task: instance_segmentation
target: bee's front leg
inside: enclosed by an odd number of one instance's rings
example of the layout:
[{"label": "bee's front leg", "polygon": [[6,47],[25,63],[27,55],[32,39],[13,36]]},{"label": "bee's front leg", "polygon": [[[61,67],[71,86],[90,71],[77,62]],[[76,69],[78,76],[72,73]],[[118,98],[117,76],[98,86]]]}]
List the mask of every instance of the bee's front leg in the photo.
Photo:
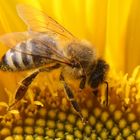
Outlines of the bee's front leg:
[{"label": "bee's front leg", "polygon": [[80,117],[85,124],[86,121],[84,119],[82,113],[81,115],[81,110],[77,102],[74,98],[73,92],[72,91],[68,85],[65,81],[63,74],[61,72],[60,76],[60,80],[63,81],[65,91],[69,100],[71,103],[71,104],[76,112],[77,112]]},{"label": "bee's front leg", "polygon": [[82,78],[80,82],[79,88],[82,89],[84,89],[86,82],[86,76],[82,76]]},{"label": "bee's front leg", "polygon": [[[87,77],[86,74],[85,70],[82,68],[80,72],[80,77],[81,79],[79,87],[80,89],[84,89],[85,87]],[[82,67],[82,66],[81,65],[81,67]]]}]

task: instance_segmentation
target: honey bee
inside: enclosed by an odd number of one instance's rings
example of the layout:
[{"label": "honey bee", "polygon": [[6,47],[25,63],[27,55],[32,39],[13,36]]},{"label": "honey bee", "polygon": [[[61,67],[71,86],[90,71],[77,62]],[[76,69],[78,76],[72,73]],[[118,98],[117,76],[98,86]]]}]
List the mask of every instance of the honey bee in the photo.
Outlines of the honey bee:
[{"label": "honey bee", "polygon": [[[0,69],[3,71],[12,71],[10,72],[18,71],[22,71],[35,68],[37,70],[25,78],[21,81],[21,85],[19,87],[16,91],[15,98],[15,103],[21,100],[24,96],[29,86],[37,75],[41,72],[45,71],[49,72],[55,69],[61,69],[60,80],[64,84],[64,88],[68,98],[72,106],[82,119],[84,118],[81,113],[80,108],[77,102],[74,98],[74,95],[69,85],[65,79],[68,78],[72,78],[80,80],[79,88],[82,89],[87,85],[96,90],[100,84],[105,83],[107,86],[107,91],[108,89],[108,84],[106,80],[105,82],[107,72],[109,68],[109,66],[105,61],[101,59],[97,59],[94,47],[91,45],[78,39],[67,30],[54,20],[42,11],[32,7],[33,6],[19,4],[17,7],[17,11],[19,16],[25,23],[28,27],[27,32],[18,32],[10,33],[0,37],[0,41],[11,48],[2,56],[0,63]],[[106,94],[107,101],[108,103],[108,90]],[[14,104],[10,105],[13,106]]]}]

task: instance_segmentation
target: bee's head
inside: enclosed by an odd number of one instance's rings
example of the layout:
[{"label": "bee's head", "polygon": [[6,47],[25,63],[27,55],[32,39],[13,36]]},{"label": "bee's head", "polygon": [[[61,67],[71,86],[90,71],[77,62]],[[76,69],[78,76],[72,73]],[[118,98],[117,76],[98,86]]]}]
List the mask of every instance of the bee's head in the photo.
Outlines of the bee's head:
[{"label": "bee's head", "polygon": [[100,59],[98,59],[96,65],[95,64],[91,67],[91,71],[88,82],[91,87],[94,88],[98,87],[99,84],[103,83],[106,77],[107,72],[109,68],[109,66],[104,60]]}]

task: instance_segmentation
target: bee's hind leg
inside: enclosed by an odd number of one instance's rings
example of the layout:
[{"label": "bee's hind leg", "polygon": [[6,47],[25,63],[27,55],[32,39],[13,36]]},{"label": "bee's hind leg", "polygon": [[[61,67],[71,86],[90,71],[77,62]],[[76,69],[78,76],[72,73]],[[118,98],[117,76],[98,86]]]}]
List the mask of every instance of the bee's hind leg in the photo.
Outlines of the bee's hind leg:
[{"label": "bee's hind leg", "polygon": [[16,90],[15,98],[15,102],[10,105],[9,108],[10,109],[14,106],[23,98],[25,94],[28,89],[29,86],[37,75],[38,75],[39,71],[35,71],[37,72],[34,72],[21,81],[19,88]]},{"label": "bee's hind leg", "polygon": [[36,77],[40,72],[46,72],[44,71],[48,72],[52,70],[56,69],[60,67],[60,64],[55,64],[55,65],[48,67],[41,68],[31,74],[22,80],[20,85],[18,89],[16,91],[15,98],[15,102],[9,106],[9,110],[10,109],[15,105],[18,103],[16,102],[19,102],[25,95],[28,89],[28,88]]},{"label": "bee's hind leg", "polygon": [[82,119],[83,123],[87,123],[86,122],[84,119],[83,114],[82,116],[80,108],[77,102],[74,98],[73,92],[72,91],[68,85],[65,81],[63,74],[61,72],[60,76],[60,80],[63,81],[65,91],[69,100],[71,103],[71,104],[76,112],[77,112],[81,119]]}]

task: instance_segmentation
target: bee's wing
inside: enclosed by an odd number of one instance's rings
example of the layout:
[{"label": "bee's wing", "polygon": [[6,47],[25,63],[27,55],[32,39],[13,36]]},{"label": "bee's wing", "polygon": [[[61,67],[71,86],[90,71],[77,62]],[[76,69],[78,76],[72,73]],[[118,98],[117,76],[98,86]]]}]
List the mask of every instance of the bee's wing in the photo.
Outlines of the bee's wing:
[{"label": "bee's wing", "polygon": [[15,47],[18,43],[26,40],[30,38],[28,33],[26,32],[16,32],[12,33],[8,33],[4,35],[0,36],[0,42],[7,46],[7,47],[11,48]]},{"label": "bee's wing", "polygon": [[75,40],[75,37],[67,30],[63,27],[57,22],[42,11],[35,8],[31,6],[27,5],[19,4],[21,5],[17,5],[17,8],[18,14],[21,18],[27,25],[29,29],[29,31],[38,32],[44,32],[48,33],[49,32],[53,33],[63,38],[71,40]]}]

